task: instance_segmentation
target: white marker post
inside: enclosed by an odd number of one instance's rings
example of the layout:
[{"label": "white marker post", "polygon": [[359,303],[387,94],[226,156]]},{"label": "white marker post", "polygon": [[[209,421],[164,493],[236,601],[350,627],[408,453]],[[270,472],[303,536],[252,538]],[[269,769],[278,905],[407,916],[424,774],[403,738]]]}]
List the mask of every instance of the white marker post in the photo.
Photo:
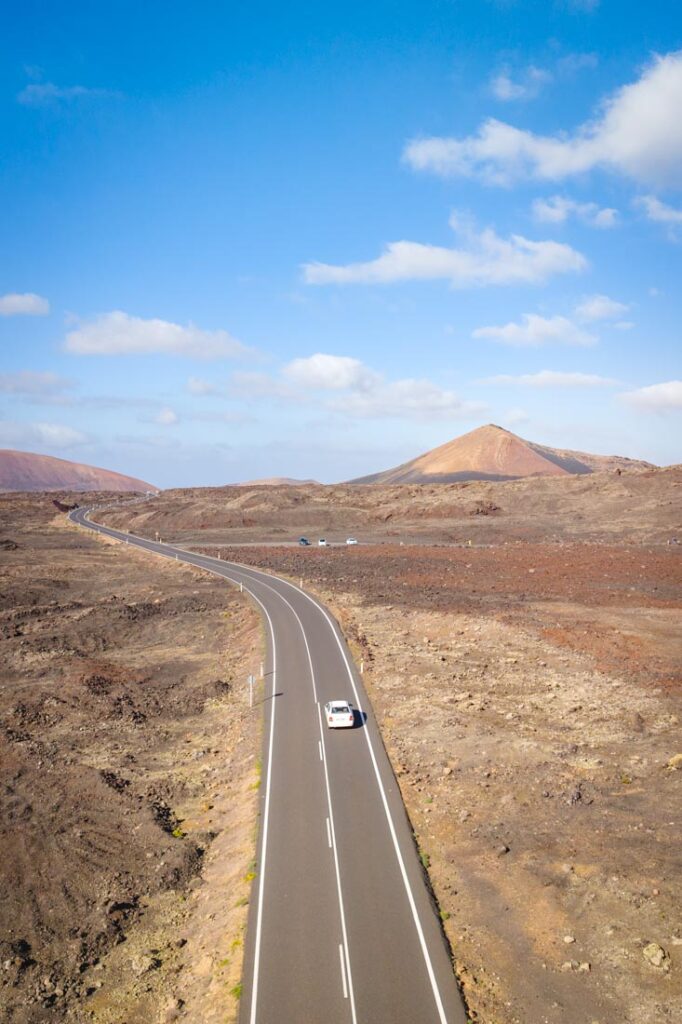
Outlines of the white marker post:
[{"label": "white marker post", "polygon": [[252,708],[253,706],[253,688],[255,680],[254,674],[249,674],[248,678],[249,692],[249,707]]}]

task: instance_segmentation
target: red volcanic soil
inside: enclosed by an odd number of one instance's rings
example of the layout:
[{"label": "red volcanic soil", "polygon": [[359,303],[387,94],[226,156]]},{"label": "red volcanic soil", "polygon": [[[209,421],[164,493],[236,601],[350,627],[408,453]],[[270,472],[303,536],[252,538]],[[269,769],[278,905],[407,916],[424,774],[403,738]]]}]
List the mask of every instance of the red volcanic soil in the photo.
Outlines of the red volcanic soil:
[{"label": "red volcanic soil", "polygon": [[10,450],[0,450],[0,491],[37,491],[60,490],[85,491],[138,491],[157,490],[154,486],[144,481],[112,471],[49,456]]}]

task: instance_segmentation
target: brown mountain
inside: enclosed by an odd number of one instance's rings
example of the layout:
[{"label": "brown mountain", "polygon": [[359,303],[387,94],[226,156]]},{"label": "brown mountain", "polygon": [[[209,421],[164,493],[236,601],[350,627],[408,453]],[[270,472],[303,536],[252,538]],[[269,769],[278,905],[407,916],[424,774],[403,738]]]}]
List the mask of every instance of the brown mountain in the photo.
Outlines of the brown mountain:
[{"label": "brown mountain", "polygon": [[524,477],[586,474],[598,471],[634,468],[653,468],[651,464],[617,456],[600,456],[566,450],[559,450],[532,443],[496,425],[490,424],[476,429],[397,467],[350,481],[363,484],[444,483],[471,480],[510,480]]},{"label": "brown mountain", "polygon": [[53,490],[84,491],[145,491],[158,489],[144,481],[114,472],[45,455],[9,450],[0,450],[0,491],[49,491]]}]

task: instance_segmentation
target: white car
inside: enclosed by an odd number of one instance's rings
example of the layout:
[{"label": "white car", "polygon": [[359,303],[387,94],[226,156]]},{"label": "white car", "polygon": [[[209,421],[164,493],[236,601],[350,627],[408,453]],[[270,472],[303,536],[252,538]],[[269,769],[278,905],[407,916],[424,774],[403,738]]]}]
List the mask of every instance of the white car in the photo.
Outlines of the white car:
[{"label": "white car", "polygon": [[355,719],[352,703],[344,700],[333,700],[325,704],[325,715],[328,728],[353,728]]},{"label": "white car", "polygon": [[348,537],[346,540],[346,545],[357,545],[358,542],[356,538],[352,537]]},{"label": "white car", "polygon": [[320,538],[318,541],[318,546],[327,546],[327,542],[325,538]]}]

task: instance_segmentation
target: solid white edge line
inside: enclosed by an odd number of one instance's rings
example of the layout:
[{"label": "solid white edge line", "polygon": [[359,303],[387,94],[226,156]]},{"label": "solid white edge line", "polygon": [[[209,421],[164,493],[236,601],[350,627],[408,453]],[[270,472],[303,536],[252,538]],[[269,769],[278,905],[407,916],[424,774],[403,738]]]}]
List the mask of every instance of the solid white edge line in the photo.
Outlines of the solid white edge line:
[{"label": "solid white edge line", "polygon": [[343,945],[339,944],[340,967],[342,980],[344,1000],[348,998],[348,992],[345,971],[344,956],[344,952]]},{"label": "solid white edge line", "polygon": [[[390,833],[425,963],[441,1024],[447,1024],[447,1020],[431,959],[403,858],[375,754],[370,738],[368,729],[363,729],[374,770]],[[221,562],[223,567],[233,566],[244,571],[248,579],[250,573],[261,578],[262,585],[277,593],[276,589],[264,581],[269,579],[284,584],[304,596],[325,618],[331,630],[344,661],[359,711],[361,706],[353,673],[341,640],[330,616],[325,607],[301,588],[283,578],[240,563],[226,561]],[[307,648],[307,640],[300,618],[296,611],[283,595],[279,594],[282,600],[291,608],[301,627]],[[221,561],[210,556],[196,555],[196,557],[212,561]],[[354,1022],[355,1018],[352,988],[351,984],[351,998]]]},{"label": "solid white edge line", "polygon": [[[250,1016],[250,1024],[255,1024],[256,1018],[262,932],[262,918],[268,831],[274,736],[276,698],[276,675],[277,671],[276,642],[272,620],[263,602],[247,587],[247,592],[262,610],[268,622],[272,646],[272,700],[265,797],[263,815],[263,824],[261,844],[261,858],[258,866],[259,872],[258,903],[254,944],[254,961]],[[83,518],[91,528],[90,509],[83,514]],[[206,570],[223,579],[230,578],[209,568]],[[115,536],[118,531],[105,528],[110,536]],[[288,606],[290,604],[283,596],[279,595]],[[163,557],[168,557],[165,553],[156,551]],[[99,528],[94,531],[100,533]]]},{"label": "solid white edge line", "polygon": [[329,818],[327,816],[326,821],[326,823],[328,840],[328,844],[329,848],[332,848],[332,840],[330,826]]},{"label": "solid white edge line", "polygon": [[[379,769],[374,749],[371,742],[368,729],[363,729],[374,769],[389,829],[415,926],[441,1024],[448,1024],[435,974],[426,942],[411,886],[406,869]],[[240,563],[224,562],[225,565],[231,564],[259,576],[276,580],[304,596],[325,618],[335,638],[344,661],[356,701],[360,708],[360,700],[351,667],[339,635],[327,610],[303,589],[283,578],[268,574]]]},{"label": "solid white edge line", "polygon": [[321,762],[323,759],[323,755],[321,741],[318,741],[318,744],[319,756]]}]

